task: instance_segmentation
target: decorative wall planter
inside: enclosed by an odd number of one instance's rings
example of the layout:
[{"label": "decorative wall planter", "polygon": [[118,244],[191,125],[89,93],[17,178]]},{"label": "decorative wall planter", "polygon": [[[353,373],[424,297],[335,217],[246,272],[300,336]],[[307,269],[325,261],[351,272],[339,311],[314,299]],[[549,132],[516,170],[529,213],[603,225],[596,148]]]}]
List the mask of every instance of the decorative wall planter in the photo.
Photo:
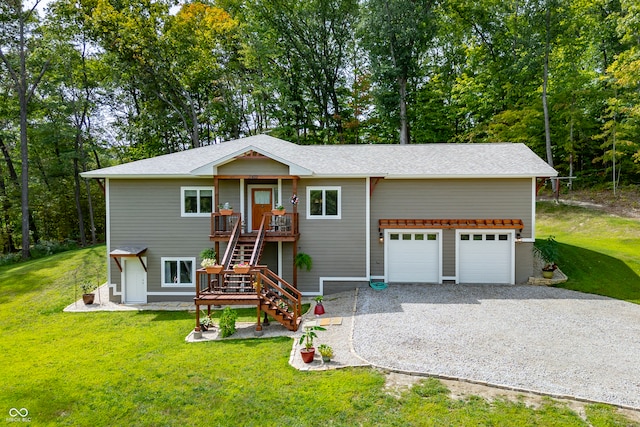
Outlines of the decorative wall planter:
[{"label": "decorative wall planter", "polygon": [[251,266],[249,265],[245,265],[239,266],[241,265],[235,265],[233,268],[234,272],[238,274],[246,274],[251,270]]},{"label": "decorative wall planter", "polygon": [[206,267],[206,272],[209,274],[218,274],[222,271],[223,267],[222,265],[217,265],[210,267]]}]

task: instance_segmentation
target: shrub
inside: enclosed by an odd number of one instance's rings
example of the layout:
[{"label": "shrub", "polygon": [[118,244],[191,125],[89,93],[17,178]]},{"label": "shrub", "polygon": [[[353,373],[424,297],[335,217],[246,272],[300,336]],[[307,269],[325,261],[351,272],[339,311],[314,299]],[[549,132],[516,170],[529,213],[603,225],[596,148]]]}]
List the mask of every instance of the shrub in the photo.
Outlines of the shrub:
[{"label": "shrub", "polygon": [[21,251],[17,252],[4,254],[0,256],[0,266],[14,264],[18,263],[22,261],[22,258]]},{"label": "shrub", "polygon": [[230,336],[236,332],[236,326],[237,312],[229,307],[227,306],[223,311],[220,318],[219,325],[221,336],[223,338]]},{"label": "shrub", "polygon": [[63,242],[51,241],[45,241],[41,240],[31,248],[30,253],[32,259],[40,258],[62,252],[78,248],[77,242],[70,240],[64,240]]}]

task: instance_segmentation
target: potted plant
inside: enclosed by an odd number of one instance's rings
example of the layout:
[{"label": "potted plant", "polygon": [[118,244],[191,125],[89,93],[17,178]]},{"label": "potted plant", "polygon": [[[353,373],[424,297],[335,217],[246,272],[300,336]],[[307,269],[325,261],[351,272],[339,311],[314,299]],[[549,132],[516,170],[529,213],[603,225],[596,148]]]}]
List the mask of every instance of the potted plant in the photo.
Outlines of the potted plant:
[{"label": "potted plant", "polygon": [[315,354],[315,349],[313,346],[313,342],[317,335],[314,331],[325,330],[325,328],[318,326],[305,326],[304,331],[300,337],[299,344],[304,344],[304,348],[299,349],[304,363],[310,363],[313,361]]},{"label": "potted plant", "polygon": [[231,205],[227,202],[223,204],[225,205],[219,205],[219,211],[221,215],[226,216],[230,215],[233,213],[233,209]]},{"label": "potted plant", "polygon": [[304,267],[307,271],[310,271],[312,267],[312,260],[311,256],[303,252],[299,252],[296,256],[294,260],[294,265],[295,263],[296,268],[301,269]]},{"label": "potted plant", "polygon": [[91,284],[87,283],[81,285],[82,293],[82,297],[84,304],[89,305],[94,303],[95,294],[92,292],[94,288],[95,287]]},{"label": "potted plant", "polygon": [[314,308],[314,314],[318,316],[326,313],[325,312],[322,302],[323,300],[323,295],[319,295],[314,298],[315,302],[316,300],[316,305]]},{"label": "potted plant", "polygon": [[217,264],[216,255],[217,257],[216,251],[212,248],[206,248],[199,254],[202,259],[201,266],[206,269],[207,273],[212,274],[219,274],[222,270],[222,265]]},{"label": "potted plant", "polygon": [[202,331],[206,331],[210,328],[213,327],[213,321],[210,315],[207,314],[202,317],[200,322],[200,326]]},{"label": "potted plant", "polygon": [[332,347],[326,344],[323,344],[319,345],[318,350],[322,357],[323,362],[330,362],[334,354],[333,351]]},{"label": "potted plant", "polygon": [[233,265],[233,269],[235,273],[240,274],[246,274],[250,271],[251,267],[250,265],[243,262]]},{"label": "potted plant", "polygon": [[281,216],[285,214],[286,212],[285,208],[281,205],[277,205],[273,210],[272,208],[272,214],[277,216]]},{"label": "potted plant", "polygon": [[281,300],[277,303],[277,307],[282,311],[284,312],[288,312],[289,311],[289,307],[286,302],[285,302]]},{"label": "potted plant", "polygon": [[544,264],[542,271],[543,277],[552,279],[554,272],[557,268],[556,262],[558,258],[559,254],[558,244],[554,236],[551,236],[543,240],[537,240],[534,244],[534,250],[536,253],[542,260]]}]

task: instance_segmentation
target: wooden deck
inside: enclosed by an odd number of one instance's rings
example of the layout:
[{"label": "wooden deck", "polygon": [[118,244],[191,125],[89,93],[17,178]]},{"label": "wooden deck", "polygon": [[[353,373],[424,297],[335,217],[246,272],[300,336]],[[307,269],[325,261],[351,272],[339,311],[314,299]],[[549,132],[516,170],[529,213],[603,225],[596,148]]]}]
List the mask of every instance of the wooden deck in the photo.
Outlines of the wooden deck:
[{"label": "wooden deck", "polygon": [[291,285],[264,266],[254,266],[250,272],[239,274],[230,269],[216,275],[207,273],[205,269],[197,269],[196,274],[196,293],[194,300],[196,307],[196,324],[195,331],[200,332],[200,310],[203,306],[207,306],[207,314],[211,313],[211,306],[224,306],[231,305],[256,306],[256,331],[262,330],[260,317],[263,312],[266,320],[267,314],[290,330],[296,331],[301,323],[301,293]]},{"label": "wooden deck", "polygon": [[[285,213],[284,215],[276,216],[269,213],[265,213],[266,219],[265,223],[266,227],[264,240],[274,242],[278,241],[287,242],[294,242],[298,240],[300,236],[298,225],[298,213]],[[232,233],[233,228],[238,221],[242,221],[240,213],[234,213],[230,215],[222,215],[217,212],[213,212],[211,218],[211,231],[209,236],[211,241],[223,242],[228,241]],[[253,236],[257,235],[257,231],[249,232],[242,230],[242,236]]]},{"label": "wooden deck", "polygon": [[251,293],[249,292],[244,292],[240,293],[200,293],[194,300],[196,306],[225,305],[252,305],[257,306],[260,302],[260,298],[256,292]]}]

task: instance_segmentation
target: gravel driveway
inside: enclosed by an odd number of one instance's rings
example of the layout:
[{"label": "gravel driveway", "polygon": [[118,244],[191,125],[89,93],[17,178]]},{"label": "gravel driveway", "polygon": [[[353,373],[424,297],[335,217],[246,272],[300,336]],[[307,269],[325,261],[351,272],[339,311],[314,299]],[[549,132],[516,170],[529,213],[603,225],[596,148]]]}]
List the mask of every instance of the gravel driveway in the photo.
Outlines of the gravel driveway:
[{"label": "gravel driveway", "polygon": [[604,402],[640,410],[640,306],[613,299],[555,288],[530,286],[396,285],[379,292],[369,288],[359,289],[352,336],[354,352],[373,365],[393,370],[415,372],[462,379],[510,388],[538,392],[555,396]]}]

